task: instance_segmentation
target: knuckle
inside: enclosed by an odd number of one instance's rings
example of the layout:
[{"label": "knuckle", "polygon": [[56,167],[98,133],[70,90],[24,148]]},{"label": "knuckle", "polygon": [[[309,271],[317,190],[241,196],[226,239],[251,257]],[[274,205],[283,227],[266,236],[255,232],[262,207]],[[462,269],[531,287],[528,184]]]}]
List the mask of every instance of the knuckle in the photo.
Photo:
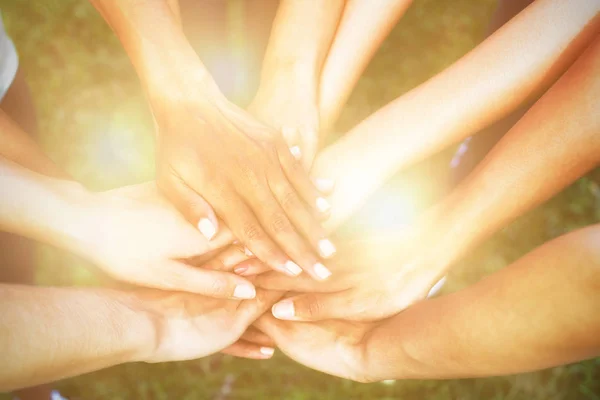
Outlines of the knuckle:
[{"label": "knuckle", "polygon": [[276,213],[271,219],[271,228],[273,232],[278,233],[287,233],[291,231],[291,226],[286,216],[280,213]]},{"label": "knuckle", "polygon": [[259,241],[263,239],[263,234],[262,230],[257,224],[253,223],[248,223],[244,225],[243,229],[243,233],[246,239],[251,242],[255,241]]},{"label": "knuckle", "polygon": [[293,191],[288,185],[282,193],[281,198],[280,200],[283,207],[287,209],[288,208],[293,208],[297,206],[298,204],[298,198],[296,193],[297,192]]},{"label": "knuckle", "polygon": [[317,296],[313,295],[306,295],[303,300],[301,305],[304,311],[306,317],[310,317],[312,318],[320,316],[323,310],[322,304]]},{"label": "knuckle", "polygon": [[229,285],[227,280],[223,278],[219,277],[216,277],[210,281],[209,289],[211,293],[216,294],[224,294],[228,293]]}]

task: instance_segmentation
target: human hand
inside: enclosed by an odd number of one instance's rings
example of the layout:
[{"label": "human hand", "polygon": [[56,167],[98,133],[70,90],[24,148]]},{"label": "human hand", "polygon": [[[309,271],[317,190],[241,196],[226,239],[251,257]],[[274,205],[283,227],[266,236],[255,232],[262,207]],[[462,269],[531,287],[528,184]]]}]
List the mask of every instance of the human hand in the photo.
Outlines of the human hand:
[{"label": "human hand", "polygon": [[[366,321],[379,320],[393,315],[433,293],[439,286],[436,282],[443,284],[442,278],[447,265],[430,252],[424,254],[414,246],[414,241],[406,237],[403,244],[398,238],[373,240],[349,243],[347,247],[332,264],[333,276],[326,282],[315,282],[300,277],[294,280],[268,273],[257,276],[252,282],[258,287],[297,292],[302,293],[283,300],[274,305],[272,312],[275,317],[285,320],[306,321],[316,321],[335,318],[357,321]],[[237,270],[242,267],[255,268],[256,261],[246,261],[233,268]]]},{"label": "human hand", "polygon": [[[264,339],[256,339],[256,334],[246,332],[250,325],[272,305],[282,294],[277,292],[259,291],[255,299],[242,301],[238,300],[216,299],[188,293],[159,291],[144,289],[128,293],[122,300],[126,305],[149,319],[154,329],[154,335],[152,343],[148,345],[139,357],[139,361],[152,362],[150,363],[187,360],[204,357],[222,350],[230,354],[262,359],[271,357],[273,353],[272,347],[266,347],[251,342],[260,342]],[[251,341],[240,340],[243,336]]]},{"label": "human hand", "polygon": [[189,220],[197,225],[209,240],[218,229],[215,216],[204,211],[208,202],[245,247],[271,268],[295,277],[305,269],[314,279],[325,279],[330,275],[319,257],[328,258],[335,252],[335,247],[327,238],[318,218],[327,215],[329,204],[314,187],[307,173],[293,156],[282,138],[274,130],[263,125],[244,111],[220,98],[211,100],[186,98],[182,101],[166,101],[160,112],[153,107],[159,131],[157,183],[165,194]]},{"label": "human hand", "polygon": [[[264,123],[281,132],[293,156],[302,161],[305,168],[309,171],[316,154],[319,142],[319,118],[317,84],[316,79],[303,73],[283,72],[279,71],[263,79],[256,95],[248,109],[251,113]],[[325,183],[325,186],[317,187],[322,191],[327,192],[333,189]],[[321,181],[314,181],[317,186]]]},{"label": "human hand", "polygon": [[378,380],[370,374],[365,355],[365,339],[369,333],[376,325],[375,323],[364,323],[336,320],[332,320],[317,322],[291,322],[278,320],[266,313],[255,324],[259,329],[272,338],[277,347],[284,353],[296,361],[310,368],[336,376],[362,382],[370,382]]},{"label": "human hand", "polygon": [[197,258],[203,255],[209,256],[232,241],[232,236],[225,231],[211,241],[206,240],[199,231],[189,224],[181,215],[158,191],[155,183],[151,182],[90,195],[78,207],[80,234],[77,252],[90,259],[108,274],[117,279],[138,285],[167,290],[187,291],[220,298],[253,298],[255,293],[254,287],[248,280],[230,273],[196,268],[185,262],[193,258],[194,264],[203,261]]}]

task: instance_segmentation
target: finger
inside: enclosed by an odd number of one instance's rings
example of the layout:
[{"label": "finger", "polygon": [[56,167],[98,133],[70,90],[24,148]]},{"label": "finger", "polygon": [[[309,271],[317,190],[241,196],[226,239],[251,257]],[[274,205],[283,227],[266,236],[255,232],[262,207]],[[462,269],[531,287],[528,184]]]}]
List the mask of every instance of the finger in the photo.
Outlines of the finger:
[{"label": "finger", "polygon": [[314,280],[307,276],[302,275],[296,278],[292,278],[279,274],[267,272],[253,277],[253,282],[255,287],[267,290],[295,291],[302,292],[310,292],[325,293],[343,290],[345,287],[340,283],[333,281],[328,281],[324,282]]},{"label": "finger", "polygon": [[273,316],[281,320],[304,321],[318,321],[326,319],[355,319],[360,316],[363,307],[357,307],[352,303],[352,298],[348,296],[348,292],[322,294],[316,293],[305,294],[285,299],[275,304],[272,308],[272,312]]},{"label": "finger", "polygon": [[189,222],[196,226],[205,238],[210,241],[216,236],[219,228],[219,224],[216,216],[210,204],[206,202],[204,198],[197,193],[182,180],[176,176],[172,176],[160,185],[163,192]]},{"label": "finger", "polygon": [[230,355],[237,357],[253,359],[268,359],[272,357],[275,351],[274,347],[268,346],[261,346],[257,344],[247,342],[243,340],[239,340],[239,341],[228,347],[222,350],[222,353]]},{"label": "finger", "polygon": [[265,347],[275,347],[274,341],[267,335],[254,327],[249,327],[246,331],[241,337],[241,339],[247,342],[251,343]]},{"label": "finger", "polygon": [[254,285],[248,280],[234,274],[217,271],[206,270],[201,268],[195,268],[176,261],[169,260],[150,268],[145,278],[134,283],[169,291],[181,291],[194,293],[215,298],[242,299],[252,299],[256,297],[256,291]]},{"label": "finger", "polygon": [[230,272],[234,271],[234,267],[244,261],[248,260],[248,257],[241,246],[237,245],[233,245],[228,247],[203,264],[201,268],[225,272]]},{"label": "finger", "polygon": [[314,128],[306,127],[301,127],[298,134],[300,143],[300,148],[304,150],[304,153],[301,159],[303,166],[306,171],[310,171],[318,145],[318,140],[319,136]]},{"label": "finger", "polygon": [[320,223],[306,207],[306,205],[298,195],[296,191],[282,173],[280,172],[274,172],[275,176],[269,179],[270,188],[282,207],[287,216],[309,242],[312,248],[318,251],[321,256],[325,258],[332,256],[335,252],[335,247],[331,241],[327,238],[327,233]]},{"label": "finger", "polygon": [[297,128],[289,126],[282,126],[281,129],[281,133],[286,143],[289,148],[290,152],[295,159],[300,160],[302,157],[302,153],[300,145],[299,131]]},{"label": "finger", "polygon": [[[248,277],[262,274],[266,272],[272,271],[272,269],[261,261],[257,259],[253,258],[242,262],[233,267],[234,272],[239,275]],[[273,275],[275,275],[284,277],[288,279],[293,279],[278,273]],[[273,287],[270,289],[277,289],[279,288]]]},{"label": "finger", "polygon": [[266,231],[279,245],[297,266],[311,275],[314,279],[321,280],[327,279],[331,274],[329,270],[320,260],[303,237],[298,233],[285,212],[273,196],[273,193],[268,189],[264,190],[257,188],[251,199],[253,207],[257,211],[257,215]]},{"label": "finger", "polygon": [[330,204],[315,187],[308,174],[302,165],[301,161],[295,159],[290,152],[286,149],[284,144],[280,143],[276,146],[280,164],[286,176],[290,183],[296,190],[307,204],[321,216],[325,217],[329,214],[330,208]]},{"label": "finger", "polygon": [[[273,269],[291,276],[295,276],[301,273],[302,269],[291,260],[275,243],[265,231],[248,206],[244,203],[236,192],[232,191],[228,191],[221,195],[221,201],[215,203],[219,214],[224,216],[225,221],[233,233],[246,248],[259,259]],[[256,205],[259,209],[264,205]],[[229,218],[226,216],[235,216],[235,218]]]}]

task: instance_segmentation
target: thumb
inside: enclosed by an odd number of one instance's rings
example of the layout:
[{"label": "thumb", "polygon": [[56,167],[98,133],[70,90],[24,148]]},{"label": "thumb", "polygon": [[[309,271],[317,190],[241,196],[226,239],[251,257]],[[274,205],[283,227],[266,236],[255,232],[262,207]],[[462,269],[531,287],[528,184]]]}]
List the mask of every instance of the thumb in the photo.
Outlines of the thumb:
[{"label": "thumb", "polygon": [[194,293],[214,298],[235,299],[252,299],[256,297],[256,291],[254,285],[246,279],[231,273],[196,268],[177,261],[168,260],[158,264],[150,269],[144,279],[137,283],[146,286],[169,291],[180,291]]},{"label": "thumb", "polygon": [[206,239],[210,241],[217,235],[219,228],[219,223],[213,209],[209,203],[201,196],[180,179],[176,177],[172,177],[163,189],[163,191],[168,198],[190,223],[197,227],[197,228]]}]

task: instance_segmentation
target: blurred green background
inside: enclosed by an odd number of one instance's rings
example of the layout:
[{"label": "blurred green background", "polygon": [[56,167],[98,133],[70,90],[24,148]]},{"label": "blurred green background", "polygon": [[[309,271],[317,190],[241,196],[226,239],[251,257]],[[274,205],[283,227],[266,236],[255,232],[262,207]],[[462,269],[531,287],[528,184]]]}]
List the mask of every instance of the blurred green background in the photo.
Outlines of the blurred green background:
[{"label": "blurred green background", "polygon": [[[76,178],[92,188],[100,190],[151,179],[153,175],[153,127],[149,112],[134,72],[118,41],[87,0],[0,0],[5,23],[20,53],[21,63],[33,92],[40,125],[39,142],[51,157]],[[57,387],[67,395],[82,399],[338,399],[600,399],[600,359],[535,373],[499,378],[439,381],[402,381],[368,384],[358,384],[309,370],[280,355],[269,361],[249,361],[217,355],[197,361],[156,365],[135,364],[125,365],[57,383]],[[489,19],[496,6],[495,0],[417,0],[389,37],[359,83],[340,121],[339,131],[344,131],[381,106],[432,76],[463,55],[483,39]],[[506,265],[545,241],[574,229],[600,221],[600,173],[596,171],[577,182],[557,197],[507,227],[459,263],[450,276],[445,291],[457,290]],[[40,267],[37,279],[45,285],[98,284],[99,279],[94,270],[80,259],[40,245],[37,254]],[[244,11],[244,0],[228,0],[232,9]],[[0,400],[9,399],[8,395],[0,395]],[[446,163],[449,153],[441,156]],[[222,0],[197,0],[211,2]]]}]

